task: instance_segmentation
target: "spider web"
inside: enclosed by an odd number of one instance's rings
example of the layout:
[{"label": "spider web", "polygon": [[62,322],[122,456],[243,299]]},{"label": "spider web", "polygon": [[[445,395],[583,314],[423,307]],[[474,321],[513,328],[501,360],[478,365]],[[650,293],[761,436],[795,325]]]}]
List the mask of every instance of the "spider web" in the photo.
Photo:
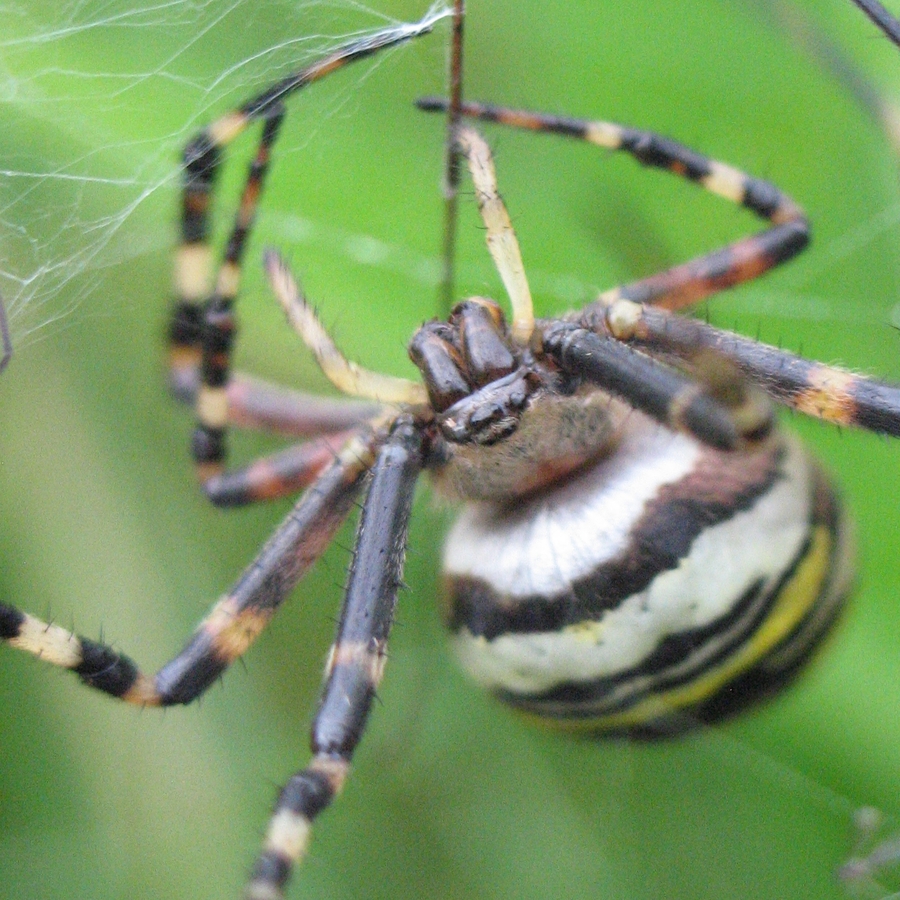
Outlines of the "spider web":
[{"label": "spider web", "polygon": [[[23,3],[0,4],[0,99],[6,124],[0,139],[0,291],[18,349],[69,317],[88,301],[88,314],[117,314],[129,299],[103,293],[104,272],[114,265],[174,246],[180,150],[194,132],[230,106],[355,35],[417,18],[422,7],[407,2],[394,16],[353,0],[283,0],[254,6],[242,0],[175,0],[138,7],[123,0],[105,2]],[[433,288],[441,272],[437,253],[425,255],[362,230],[352,231],[294,213],[267,213],[266,225],[289,245],[316,244],[357,263],[395,272],[419,286]],[[802,320],[874,320],[864,305],[835,304],[804,289],[822,271],[823,262],[800,260],[788,281],[789,296],[757,292],[741,300],[742,310],[764,317],[775,312]],[[316,127],[278,145],[279,159],[300,153],[314,143],[320,124],[352,104],[357,86],[390,58],[390,52],[353,67],[353,76],[328,94]],[[874,213],[830,242],[827,265],[839,267],[859,249],[887,236],[900,220],[896,205]],[[580,277],[564,265],[549,269],[531,264],[528,274],[536,293],[553,298],[561,308],[586,301],[600,280]],[[430,55],[432,74],[443,72],[443,50],[436,40]],[[437,19],[443,14],[438,4],[427,14]]]},{"label": "spider web", "polygon": [[[0,100],[5,125],[0,143],[0,287],[16,347],[20,347],[88,302],[91,312],[112,313],[122,303],[102,294],[103,274],[109,267],[174,245],[180,150],[200,126],[279,78],[355,36],[399,24],[403,19],[349,0],[249,4],[240,0],[175,0],[142,6],[120,0],[106,2],[8,3],[0,5]],[[391,265],[407,265],[390,248],[352,236],[331,234],[298,217],[282,223],[293,240],[344,241],[349,253]],[[329,96],[318,122],[336,114],[353,97],[356,87],[391,55],[390,50],[353,67],[354,74]],[[288,151],[297,151],[315,136],[308,130]],[[447,13],[437,4],[425,16],[437,21]],[[423,12],[404,5],[412,20]]]}]

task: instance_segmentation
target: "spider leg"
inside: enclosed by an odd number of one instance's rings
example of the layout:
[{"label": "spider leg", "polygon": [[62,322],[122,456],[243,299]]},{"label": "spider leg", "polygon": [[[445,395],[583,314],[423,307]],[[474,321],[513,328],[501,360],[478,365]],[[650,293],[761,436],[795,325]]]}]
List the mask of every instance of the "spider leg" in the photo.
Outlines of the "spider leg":
[{"label": "spider leg", "polygon": [[486,229],[486,240],[489,250],[509,296],[513,312],[511,324],[511,334],[521,344],[526,345],[534,328],[533,304],[517,239],[507,210],[498,190],[492,154],[486,141],[471,127],[459,127],[456,133],[456,144],[466,157],[475,188],[479,211]]},{"label": "spider leg", "polygon": [[[203,482],[203,490],[212,502],[220,506],[233,506],[285,496],[308,485],[326,466],[348,435],[343,429],[357,427],[362,421],[375,419],[384,407],[366,403],[315,398],[300,392],[291,392],[243,377],[228,384],[229,423],[255,427],[265,427],[300,436],[312,436],[317,439],[262,458],[244,467],[210,475]],[[312,352],[324,373],[339,389],[347,393],[393,404],[422,404],[428,397],[420,383],[367,370],[343,356],[299,289],[286,264],[274,251],[266,251],[265,262],[272,289],[296,331]]]},{"label": "spider leg", "polygon": [[269,154],[284,118],[284,108],[279,106],[265,121],[259,147],[252,163],[231,234],[227,243],[223,260],[218,271],[212,296],[205,305],[201,335],[201,373],[195,408],[197,423],[192,438],[192,452],[201,482],[221,472],[225,456],[225,436],[228,422],[227,387],[235,331],[234,304],[238,291],[243,253],[253,222],[269,161]]},{"label": "spider leg", "polygon": [[265,253],[265,266],[273,292],[287,315],[289,322],[313,354],[323,372],[339,390],[357,397],[362,397],[390,404],[418,404],[427,402],[427,394],[421,383],[368,370],[349,360],[341,353],[300,290],[286,263],[276,252],[270,250]]},{"label": "spider leg", "polygon": [[[438,11],[417,23],[388,28],[340,47],[311,64],[295,72],[215,121],[190,141],[183,153],[182,242],[176,258],[175,277],[177,298],[170,327],[170,382],[175,388],[193,379],[192,370],[201,370],[196,406],[198,422],[191,446],[201,481],[221,470],[225,454],[225,434],[229,420],[226,390],[234,332],[233,304],[238,289],[242,253],[252,226],[269,162],[269,156],[285,114],[284,102],[290,95],[347,64],[431,31],[435,21],[444,14]],[[208,240],[210,199],[225,147],[257,119],[263,120],[263,131],[246,183],[212,296],[208,301],[211,263]]]},{"label": "spider leg", "polygon": [[[250,419],[254,424],[276,420],[281,426],[302,427],[317,439],[256,460],[247,466],[210,476],[203,483],[204,492],[213,503],[220,506],[233,506],[285,496],[306,486],[325,468],[348,435],[344,432],[334,432],[337,423],[357,426],[361,414],[373,419],[383,407],[370,404],[312,398],[298,393],[281,395],[279,389],[267,386],[262,390],[248,383],[246,393],[236,396],[241,415],[232,406],[229,411],[230,422]],[[421,384],[367,370],[344,357],[300,291],[286,264],[273,250],[266,253],[266,266],[273,289],[295,329],[313,353],[326,376],[340,389],[348,393],[394,403],[422,403],[427,398]],[[235,390],[229,385],[229,397]],[[299,402],[303,409],[293,408]]]},{"label": "spider leg", "polygon": [[[293,495],[309,485],[328,465],[356,428],[376,418],[383,409],[379,405],[347,399],[328,398],[286,388],[239,373],[233,373],[227,384],[228,422],[230,427],[259,430],[288,437],[312,439],[273,454],[255,459],[247,465],[229,469],[210,476],[200,484],[207,499],[217,506],[238,506]],[[185,394],[178,398],[192,404],[196,386],[184,383]]]},{"label": "spider leg", "polygon": [[[377,417],[383,411],[379,405],[342,398],[337,400],[283,387],[239,373],[233,373],[226,384],[229,427],[259,430],[288,437],[313,439],[268,456],[258,458],[247,465],[212,474],[200,483],[203,493],[216,506],[237,506],[289,496],[308,486],[327,466],[355,429]],[[199,385],[199,377],[193,377],[193,384],[186,379],[181,382],[177,398],[192,405]]]},{"label": "spider leg", "polygon": [[310,437],[341,432],[354,428],[378,415],[382,407],[369,402],[360,402],[345,398],[335,399],[288,389],[246,376],[231,379],[228,386],[229,422],[236,427],[258,429],[289,436]]},{"label": "spider leg", "polygon": [[353,433],[346,431],[324,435],[312,440],[293,445],[281,451],[257,458],[247,465],[231,469],[209,478],[202,485],[206,497],[215,505],[221,507],[233,507],[277,499],[295,494],[310,485],[330,464]]},{"label": "spider leg", "polygon": [[598,334],[575,323],[559,320],[544,324],[542,335],[542,349],[564,371],[575,377],[589,380],[673,429],[688,433],[709,446],[723,450],[742,449],[763,439],[769,434],[773,423],[771,407],[752,392],[745,389],[736,373],[721,365],[712,355],[698,362],[696,374],[692,376],[669,366],[620,342],[608,334]]},{"label": "spider leg", "polygon": [[0,604],[0,639],[54,665],[73,670],[85,684],[130,703],[141,705],[167,705],[188,703],[199,695],[247,650],[309,568],[323,552],[352,507],[385,434],[383,427],[360,433],[350,441],[319,479],[310,487],[229,592],[216,603],[181,652],[153,677],[143,674],[131,659],[103,644],[75,635],[61,627],[45,623],[6,604]]},{"label": "spider leg", "polygon": [[[204,480],[203,489],[209,499],[218,506],[234,506],[286,496],[308,485],[323,471],[349,435],[346,431],[337,431],[338,427],[358,427],[362,415],[373,421],[384,408],[373,404],[316,398],[296,392],[283,392],[279,388],[242,379],[240,392],[230,383],[228,396],[236,402],[228,409],[231,424],[280,425],[280,430],[316,439],[258,459],[246,466],[212,475]],[[272,288],[293,326],[312,352],[326,376],[343,392],[391,403],[424,403],[428,397],[419,383],[370,371],[345,358],[302,295],[285,262],[272,250],[266,253],[266,266]]]},{"label": "spider leg", "polygon": [[[184,385],[191,385],[198,408],[205,389],[208,394],[216,385],[211,379],[227,373],[234,321],[228,314],[238,289],[243,251],[252,226],[268,167],[270,150],[284,117],[284,108],[276,108],[266,118],[256,154],[250,165],[234,222],[211,295],[210,289],[211,253],[208,243],[208,213],[213,186],[221,163],[221,135],[225,130],[222,119],[203,131],[188,144],[183,154],[182,241],[176,256],[175,280],[178,297],[170,322],[169,345],[170,389],[177,395],[184,393]],[[211,370],[211,355],[217,348],[223,356]]]},{"label": "spider leg", "polygon": [[[335,399],[281,386],[240,372],[232,372],[227,385],[228,423],[230,427],[263,431],[289,437],[313,437],[347,431],[378,415],[382,408],[373,403],[343,398]],[[194,405],[200,378],[195,378],[192,383],[183,381],[175,398],[186,404]]]},{"label": "spider leg", "polygon": [[857,65],[837,43],[810,17],[802,15],[799,10],[783,0],[754,0],[753,4],[760,15],[769,15],[774,21],[774,26],[790,34],[793,42],[807,52],[836,82],[841,83],[855,101],[886,131],[891,140],[896,143],[898,112],[897,106],[889,98],[882,96],[874,85],[866,78]]},{"label": "spider leg", "polygon": [[456,142],[467,158],[486,231],[488,245],[513,305],[512,333],[520,343],[538,346],[572,377],[588,379],[674,429],[690,433],[708,445],[729,451],[762,440],[772,428],[771,408],[741,384],[737,374],[712,358],[702,362],[693,378],[621,343],[609,334],[595,334],[584,325],[564,320],[536,323],[518,244],[506,209],[499,194],[490,149],[481,136],[471,128],[459,128]]},{"label": "spider leg", "polygon": [[374,465],[371,484],[361,515],[347,589],[334,643],[329,656],[319,708],[311,728],[312,761],[288,781],[277,800],[264,842],[245,894],[247,900],[276,900],[283,897],[283,888],[293,868],[306,853],[313,820],[338,794],[348,773],[353,753],[361,737],[385,666],[387,643],[401,579],[414,485],[423,465],[423,438],[419,427],[406,415],[397,420]]},{"label": "spider leg", "polygon": [[876,0],[851,0],[894,44],[900,47],[900,21],[890,14],[884,6]]},{"label": "spider leg", "polygon": [[597,310],[591,310],[580,318],[585,327],[607,331],[619,339],[654,352],[685,358],[702,351],[713,352],[731,361],[743,375],[777,401],[805,414],[839,425],[850,425],[893,436],[900,436],[900,386],[853,373],[841,368],[806,359],[786,351],[719,329],[696,320],[673,315],[664,310],[627,301],[618,301],[610,306],[601,320]]},{"label": "spider leg", "polygon": [[[467,101],[460,106],[463,115],[516,127],[573,137],[610,150],[627,152],[644,165],[660,168],[698,184],[705,189],[745,207],[771,223],[771,227],[688,262],[601,294],[598,302],[606,304],[620,298],[655,304],[673,311],[691,306],[709,295],[756,277],[793,257],[805,248],[809,239],[809,225],[801,207],[771,183],[753,177],[652,132],[611,123],[544,114]],[[416,102],[424,111],[443,111],[448,107],[445,99],[428,97]]]}]

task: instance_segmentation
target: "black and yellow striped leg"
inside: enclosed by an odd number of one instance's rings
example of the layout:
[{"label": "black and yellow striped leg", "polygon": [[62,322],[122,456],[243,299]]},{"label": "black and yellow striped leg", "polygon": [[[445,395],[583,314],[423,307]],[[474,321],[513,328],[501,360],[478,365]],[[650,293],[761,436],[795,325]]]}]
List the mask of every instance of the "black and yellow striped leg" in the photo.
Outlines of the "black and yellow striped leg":
[{"label": "black and yellow striped leg", "polygon": [[[219,471],[225,454],[224,436],[228,421],[226,386],[233,329],[232,304],[237,292],[240,256],[257,206],[270,151],[284,113],[284,103],[293,93],[352,62],[430,32],[444,12],[436,11],[417,23],[396,25],[346,44],[274,84],[205,128],[186,147],[183,155],[182,238],[175,265],[176,302],[170,326],[170,387],[179,398],[191,394],[198,381],[203,381],[197,395],[198,427],[194,434],[193,451],[202,480]],[[209,212],[213,190],[223,159],[223,149],[257,119],[264,122],[262,138],[246,184],[234,228],[214,287],[210,285]]]},{"label": "black and yellow striped leg", "polygon": [[[605,149],[629,153],[642,164],[671,172],[748,209],[772,224],[766,230],[658,274],[618,287],[601,295],[600,302],[607,303],[620,298],[658,305],[671,310],[683,309],[718,291],[757,277],[801,252],[809,241],[809,225],[800,207],[789,197],[769,182],[754,178],[739,170],[698,153],[674,141],[651,132],[613,123],[544,114],[473,102],[461,104],[462,115],[519,128],[562,135],[586,141]],[[424,111],[443,111],[448,107],[445,99],[428,97],[417,102]]]},{"label": "black and yellow striped leg", "polygon": [[277,499],[296,494],[311,484],[328,467],[353,432],[337,432],[318,437],[269,455],[256,458],[248,465],[228,470],[207,479],[202,486],[206,497],[215,505],[221,507],[233,507]]},{"label": "black and yellow striped leg", "polygon": [[771,407],[743,390],[737,377],[729,378],[724,390],[713,378],[705,378],[702,368],[695,378],[636,351],[608,335],[601,335],[571,322],[555,321],[544,326],[542,333],[543,351],[551,356],[562,369],[573,377],[587,379],[671,428],[690,434],[709,446],[723,450],[740,449],[766,438],[773,424]]},{"label": "black and yellow striped leg", "polygon": [[271,146],[275,141],[284,118],[284,110],[278,107],[265,122],[257,153],[252,161],[234,224],[217,277],[213,295],[205,307],[201,332],[201,359],[200,382],[195,408],[198,422],[192,437],[192,451],[201,482],[221,472],[225,456],[225,437],[228,421],[227,384],[230,372],[231,355],[235,334],[234,304],[239,287],[242,260],[247,238],[251,230],[269,164]]},{"label": "black and yellow striped leg", "polygon": [[209,241],[209,210],[212,194],[220,163],[220,149],[211,145],[206,153],[196,154],[194,148],[199,138],[190,143],[183,153],[182,179],[181,242],[174,261],[174,284],[176,297],[170,317],[168,333],[168,380],[170,392],[178,399],[196,395],[200,371],[203,310],[212,290],[212,259]]},{"label": "black and yellow striped leg", "polygon": [[423,467],[423,438],[417,426],[407,417],[398,420],[374,464],[372,481],[361,515],[346,594],[333,647],[328,660],[320,706],[312,726],[311,742],[313,758],[309,765],[292,777],[280,794],[269,825],[262,852],[258,858],[246,894],[247,900],[276,900],[283,897],[283,889],[292,869],[305,855],[314,818],[337,796],[348,773],[352,756],[364,730],[367,718],[384,670],[388,640],[403,569],[408,524],[416,478]]},{"label": "black and yellow striped leg", "polygon": [[[203,492],[217,506],[234,506],[293,495],[310,484],[327,466],[355,429],[376,418],[383,411],[380,405],[349,399],[323,397],[283,387],[239,373],[233,373],[227,382],[226,393],[229,427],[260,430],[287,437],[312,439],[280,452],[253,460],[250,464],[212,475],[202,483]],[[186,386],[188,393],[178,398],[193,405],[198,387],[197,383]]]},{"label": "black and yellow striped leg", "polygon": [[582,324],[611,334],[620,340],[687,360],[703,351],[712,352],[734,364],[743,375],[777,401],[805,414],[839,425],[850,425],[893,436],[900,436],[900,386],[856,374],[840,368],[805,359],[794,354],[706,324],[697,320],[673,315],[664,310],[620,300],[610,306],[602,320],[594,313],[581,317]]},{"label": "black and yellow striped leg", "polygon": [[326,472],[310,487],[233,587],[214,606],[180,654],[153,676],[144,675],[131,659],[104,645],[75,635],[61,627],[45,623],[6,605],[0,604],[0,640],[53,664],[74,671],[87,685],[133,704],[160,706],[188,703],[197,697],[249,648],[305,573],[327,547],[354,504],[378,447],[385,437],[384,431],[372,431],[350,440]]},{"label": "black and yellow striped leg", "polygon": [[158,699],[151,679],[142,674],[131,659],[105,645],[77,635],[59,626],[45,622],[4,603],[0,603],[0,640],[15,648],[33,654],[49,664],[74,671],[85,684],[117,698],[139,704],[158,705]]},{"label": "black and yellow striped leg", "polygon": [[203,131],[188,144],[183,153],[182,242],[177,252],[175,266],[176,300],[169,327],[169,388],[175,397],[182,400],[199,397],[208,362],[203,357],[212,351],[203,347],[209,340],[207,320],[209,308],[233,299],[238,287],[240,260],[262,188],[271,148],[284,114],[276,110],[271,120],[267,121],[254,159],[251,164],[230,237],[214,285],[212,281],[211,250],[209,246],[209,213],[214,185],[221,165],[222,148],[214,139],[214,125]]},{"label": "black and yellow striped leg", "polygon": [[219,118],[193,138],[184,150],[181,228],[181,244],[176,256],[175,269],[176,302],[170,325],[170,381],[174,393],[181,394],[185,385],[196,379],[196,372],[199,368],[203,307],[212,290],[211,278],[212,266],[209,242],[209,214],[213,190],[223,159],[223,149],[257,119],[271,119],[290,95],[349,63],[369,56],[383,49],[429,33],[440,14],[436,14],[416,23],[391,27],[341,46],[322,58],[288,76]]}]

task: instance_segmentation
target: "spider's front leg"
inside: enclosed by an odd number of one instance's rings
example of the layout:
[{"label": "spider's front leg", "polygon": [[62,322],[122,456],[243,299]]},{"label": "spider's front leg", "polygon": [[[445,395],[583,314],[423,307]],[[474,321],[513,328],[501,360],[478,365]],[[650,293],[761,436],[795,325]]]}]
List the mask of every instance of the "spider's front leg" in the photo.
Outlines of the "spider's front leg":
[{"label": "spider's front leg", "polygon": [[900,438],[900,385],[857,374],[836,366],[827,365],[709,325],[700,321],[673,315],[666,310],[626,300],[617,300],[606,306],[596,304],[584,311],[581,320],[586,327],[612,335],[618,340],[676,360],[683,360],[704,353],[710,353],[730,361],[746,379],[759,387],[775,400],[799,412],[839,425],[849,425]]},{"label": "spider's front leg", "polygon": [[[660,273],[604,292],[597,299],[566,321],[541,324],[543,350],[551,354],[565,370],[578,373],[622,397],[665,424],[690,433],[709,445],[727,450],[764,437],[771,426],[771,416],[740,383],[744,378],[781,404],[836,424],[852,425],[900,437],[900,386],[830,367],[672,313],[717,292],[758,277],[802,251],[808,240],[808,222],[799,206],[775,186],[653,133],[606,122],[570,118],[467,102],[461,108],[462,115],[534,131],[561,134],[629,153],[641,163],[675,173],[770,220],[770,228]],[[447,101],[428,97],[418,103],[425,111],[445,110]],[[526,290],[510,291],[513,304],[531,301]],[[661,365],[653,356],[674,364],[675,370]],[[627,344],[647,352],[635,354]],[[515,268],[522,266],[516,249]]]},{"label": "spider's front leg", "polygon": [[455,139],[467,160],[486,231],[486,241],[514,308],[510,332],[517,342],[554,359],[555,364],[573,378],[589,380],[673,429],[689,433],[708,446],[726,451],[754,445],[768,436],[773,423],[771,407],[754,392],[746,390],[735,368],[711,357],[701,363],[694,374],[682,372],[620,343],[620,338],[604,327],[595,327],[590,315],[600,302],[590,306],[574,319],[536,321],[518,243],[507,211],[498,191],[491,151],[479,133],[470,127],[459,127]]},{"label": "spider's front leg", "polygon": [[313,820],[338,794],[347,775],[353,753],[361,737],[386,661],[386,649],[402,574],[414,485],[423,465],[423,428],[408,416],[399,417],[374,463],[372,480],[361,515],[347,590],[334,643],[329,656],[320,706],[312,726],[311,741],[313,758],[309,765],[291,778],[278,798],[261,852],[246,892],[246,900],[276,900],[284,895],[282,891],[294,865],[304,857]]}]

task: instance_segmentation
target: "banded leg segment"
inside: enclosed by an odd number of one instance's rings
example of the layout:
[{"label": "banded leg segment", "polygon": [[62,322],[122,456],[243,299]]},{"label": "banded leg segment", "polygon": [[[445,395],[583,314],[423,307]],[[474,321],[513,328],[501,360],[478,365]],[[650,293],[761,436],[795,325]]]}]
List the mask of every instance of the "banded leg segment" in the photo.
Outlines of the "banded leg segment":
[{"label": "banded leg segment", "polygon": [[[256,459],[249,464],[212,475],[202,483],[202,489],[211,502],[219,506],[235,506],[293,495],[309,485],[330,463],[355,430],[376,419],[384,411],[380,405],[347,399],[326,398],[283,387],[238,373],[231,376],[226,387],[228,422],[230,427],[261,430],[287,437],[312,439],[274,454]],[[193,404],[198,388],[195,377],[193,385],[186,380],[181,386],[184,392],[177,399]]]},{"label": "banded leg segment", "polygon": [[[671,172],[748,209],[772,224],[766,230],[658,274],[629,283],[602,294],[598,302],[607,303],[619,298],[654,304],[673,311],[691,306],[711,294],[757,277],[801,252],[809,241],[809,225],[800,207],[771,183],[753,177],[654,133],[613,123],[544,114],[473,102],[461,104],[461,113],[466,116],[519,128],[562,135],[586,141],[608,150],[627,152],[643,164]],[[418,100],[418,107],[426,111],[444,111],[447,107],[447,100],[429,97]]]},{"label": "banded leg segment", "polygon": [[50,664],[73,671],[88,685],[127,702],[154,705],[158,702],[152,680],[141,673],[131,659],[107,646],[75,634],[59,626],[44,622],[7,604],[0,603],[0,641],[38,657]]},{"label": "banded leg segment", "polygon": [[159,706],[188,703],[197,697],[249,648],[305,573],[326,548],[353,505],[384,433],[376,431],[351,440],[326,472],[310,487],[228,594],[220,598],[179,655],[152,677],[142,673],[131,659],[104,645],[82,638],[56,626],[49,625],[6,605],[0,605],[0,640],[64,668],[74,671],[87,685],[130,703]]},{"label": "banded leg segment", "polygon": [[[284,114],[284,102],[297,91],[352,62],[430,32],[436,21],[447,14],[438,10],[417,23],[397,25],[345,44],[304,68],[299,69],[209,125],[188,144],[183,154],[182,239],[175,265],[176,302],[170,326],[170,382],[175,393],[182,395],[202,364],[204,384],[197,401],[199,425],[195,438],[195,455],[203,477],[220,468],[224,452],[224,431],[227,420],[227,405],[221,389],[227,379],[232,327],[230,302],[237,290],[240,257],[258,202],[270,150]],[[211,254],[209,246],[209,211],[215,182],[223,160],[223,149],[256,120],[264,120],[263,134],[246,186],[208,313],[203,310],[210,294]]]},{"label": "banded leg segment", "polygon": [[375,462],[371,484],[361,515],[345,600],[327,666],[320,706],[312,727],[311,744],[314,757],[308,766],[293,776],[279,795],[261,854],[258,858],[246,894],[247,900],[278,900],[293,868],[306,853],[313,820],[338,794],[349,770],[351,758],[361,737],[384,669],[388,639],[402,576],[408,525],[415,483],[423,464],[423,443],[420,429],[407,417],[399,418]]},{"label": "banded leg segment", "polygon": [[673,315],[663,310],[626,301],[619,301],[608,307],[601,321],[595,310],[581,318],[586,327],[607,331],[620,340],[683,359],[704,351],[714,353],[729,360],[749,379],[774,399],[802,413],[839,425],[850,425],[892,436],[900,436],[900,386],[855,374],[844,369],[805,359],[794,354],[706,324],[696,320]]},{"label": "banded leg segment", "polygon": [[195,405],[197,424],[192,437],[192,452],[201,482],[221,472],[225,455],[225,435],[228,422],[227,384],[230,372],[231,353],[235,334],[234,304],[239,287],[242,260],[247,238],[252,227],[269,164],[270,152],[284,118],[284,108],[278,108],[265,122],[259,146],[251,165],[231,234],[217,276],[213,294],[205,307],[201,331],[201,351],[200,384]]},{"label": "banded leg segment", "polygon": [[710,355],[709,359],[698,358],[695,378],[637,351],[608,335],[602,335],[573,323],[557,320],[545,326],[542,334],[543,348],[562,369],[574,377],[583,377],[641,410],[672,429],[688,433],[707,445],[720,450],[743,449],[764,439],[770,432],[773,422],[771,406],[762,399],[744,389],[736,372],[730,372],[727,363]]}]

